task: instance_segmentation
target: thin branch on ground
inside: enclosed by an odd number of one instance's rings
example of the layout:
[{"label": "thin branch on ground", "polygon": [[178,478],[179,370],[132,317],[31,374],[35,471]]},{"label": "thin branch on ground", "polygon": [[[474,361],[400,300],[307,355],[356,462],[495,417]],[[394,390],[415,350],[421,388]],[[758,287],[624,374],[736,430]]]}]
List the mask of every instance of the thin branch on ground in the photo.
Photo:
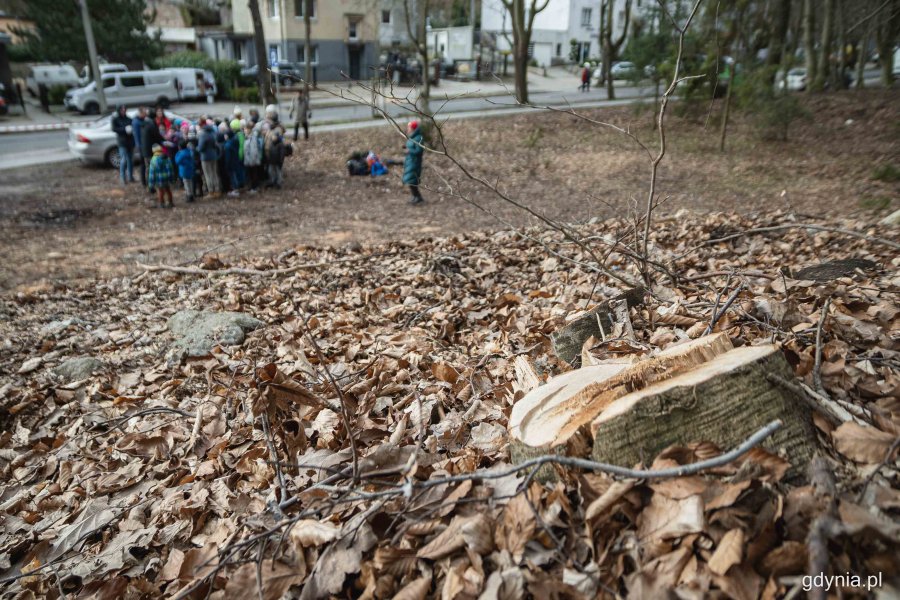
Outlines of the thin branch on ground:
[{"label": "thin branch on ground", "polygon": [[830,397],[829,396],[822,382],[821,372],[822,350],[822,336],[824,323],[827,317],[828,311],[831,304],[831,297],[829,297],[823,305],[816,331],[815,359],[813,370],[813,381],[816,391],[826,398]]}]

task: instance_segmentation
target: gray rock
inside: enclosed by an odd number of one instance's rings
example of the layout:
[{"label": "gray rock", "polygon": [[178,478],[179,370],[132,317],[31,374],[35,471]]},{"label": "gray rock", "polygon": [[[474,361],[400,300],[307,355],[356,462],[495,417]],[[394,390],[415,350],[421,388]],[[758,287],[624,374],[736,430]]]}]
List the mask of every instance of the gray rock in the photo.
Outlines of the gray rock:
[{"label": "gray rock", "polygon": [[263,322],[243,313],[235,312],[214,312],[187,310],[181,311],[170,317],[167,323],[168,330],[180,338],[172,345],[172,357],[178,359],[185,357],[200,357],[208,355],[216,345],[238,345],[244,341],[246,333],[263,326]]},{"label": "gray rock", "polygon": [[896,226],[900,225],[900,208],[892,213],[881,220],[880,224],[892,226]]},{"label": "gray rock", "polygon": [[62,363],[53,369],[53,374],[67,382],[79,381],[88,377],[94,372],[105,368],[105,363],[93,357],[80,357],[67,360]]},{"label": "gray rock", "polygon": [[66,318],[48,323],[41,328],[41,334],[46,336],[49,335],[55,335],[75,325],[81,326],[85,322],[78,318]]}]

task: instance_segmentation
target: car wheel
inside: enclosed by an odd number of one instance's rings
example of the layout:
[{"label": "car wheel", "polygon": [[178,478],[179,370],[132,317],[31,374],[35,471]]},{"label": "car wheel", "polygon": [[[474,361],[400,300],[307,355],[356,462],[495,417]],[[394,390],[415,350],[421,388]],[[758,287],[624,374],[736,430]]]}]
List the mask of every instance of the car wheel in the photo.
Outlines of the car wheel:
[{"label": "car wheel", "polygon": [[85,105],[85,107],[82,113],[90,115],[99,114],[100,110],[99,104],[95,102],[90,102]]},{"label": "car wheel", "polygon": [[117,147],[113,146],[105,154],[105,158],[104,162],[108,165],[114,169],[118,170],[120,166],[121,162],[121,158]]},{"label": "car wheel", "polygon": [[168,98],[164,96],[161,96],[157,101],[157,105],[165,109],[165,108],[169,108],[170,104],[170,102]]}]

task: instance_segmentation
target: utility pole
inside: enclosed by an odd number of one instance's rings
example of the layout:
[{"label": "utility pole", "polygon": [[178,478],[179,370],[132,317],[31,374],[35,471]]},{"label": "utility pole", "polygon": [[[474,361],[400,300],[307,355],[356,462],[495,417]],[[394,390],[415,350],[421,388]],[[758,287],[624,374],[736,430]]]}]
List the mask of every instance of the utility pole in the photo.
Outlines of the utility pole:
[{"label": "utility pole", "polygon": [[96,48],[88,9],[87,0],[78,0],[80,5],[81,13],[89,55],[90,63],[98,99],[100,113],[104,115],[107,111],[107,105],[104,90],[103,90]]}]

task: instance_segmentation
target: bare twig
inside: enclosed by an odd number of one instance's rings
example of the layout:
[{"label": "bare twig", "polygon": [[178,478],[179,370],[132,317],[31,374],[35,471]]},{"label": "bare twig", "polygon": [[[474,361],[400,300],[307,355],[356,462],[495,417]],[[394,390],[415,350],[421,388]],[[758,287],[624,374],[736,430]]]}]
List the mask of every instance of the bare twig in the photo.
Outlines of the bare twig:
[{"label": "bare twig", "polygon": [[828,394],[823,385],[821,375],[822,345],[822,336],[823,328],[831,302],[830,296],[823,305],[816,331],[816,337],[815,358],[813,370],[813,383],[815,388],[818,393],[827,398]]},{"label": "bare twig", "polygon": [[728,310],[737,298],[741,291],[743,291],[743,283],[740,283],[729,297],[722,308],[714,314],[703,335],[707,335],[713,331],[718,321]]}]

